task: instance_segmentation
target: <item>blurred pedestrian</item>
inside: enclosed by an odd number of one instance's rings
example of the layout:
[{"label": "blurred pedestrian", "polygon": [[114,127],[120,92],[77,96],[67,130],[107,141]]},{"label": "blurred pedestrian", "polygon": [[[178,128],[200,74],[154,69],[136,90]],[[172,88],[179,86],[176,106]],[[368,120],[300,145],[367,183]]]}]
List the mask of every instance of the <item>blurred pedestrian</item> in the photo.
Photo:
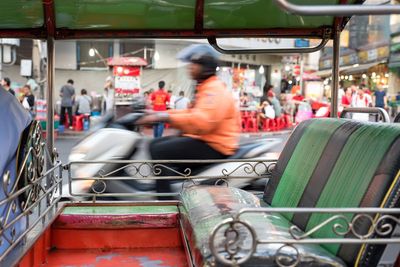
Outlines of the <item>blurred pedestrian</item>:
[{"label": "blurred pedestrian", "polygon": [[175,109],[180,110],[184,109],[188,109],[190,103],[190,99],[184,96],[184,91],[180,91],[179,96],[175,101]]},{"label": "blurred pedestrian", "polygon": [[347,87],[345,91],[345,93],[342,97],[341,102],[340,100],[341,106],[343,106],[345,108],[350,107],[352,105],[352,101],[353,95],[351,87]]},{"label": "blurred pedestrian", "polygon": [[[170,98],[169,94],[165,91],[164,86],[165,88],[165,82],[160,80],[159,85],[159,89],[152,94],[151,97],[152,104],[153,108],[153,110],[158,112],[167,110],[167,106],[170,102]],[[164,123],[162,122],[157,122],[153,127],[153,134],[155,138],[162,137],[164,129]]]},{"label": "blurred pedestrian", "polygon": [[31,88],[29,85],[25,85],[21,88],[22,94],[20,100],[25,110],[26,109],[31,115],[33,119],[34,116],[34,112],[35,98],[33,94],[32,93]]},{"label": "blurred pedestrian", "polygon": [[282,112],[282,108],[279,101],[278,100],[272,90],[268,92],[268,97],[267,99],[269,103],[271,103],[272,106],[275,112],[275,117],[279,118],[281,116]]},{"label": "blurred pedestrian", "polygon": [[92,99],[87,93],[86,89],[82,89],[81,91],[81,95],[77,98],[77,108],[76,115],[82,115],[80,114],[86,115],[90,115],[91,113]]},{"label": "blurred pedestrian", "polygon": [[285,94],[281,94],[281,99],[282,113],[286,115],[290,118],[290,122],[293,122],[294,120],[295,105],[292,100],[287,98],[289,97]]},{"label": "blurred pedestrian", "polygon": [[273,92],[273,85],[265,84],[263,89],[264,89],[263,95],[260,100],[260,105],[262,105],[264,101],[268,101],[268,94],[270,91]]},{"label": "blurred pedestrian", "polygon": [[15,91],[10,87],[11,83],[11,82],[10,78],[6,77],[1,80],[1,85],[4,89],[10,93],[15,96]]},{"label": "blurred pedestrian", "polygon": [[175,102],[177,97],[174,95],[172,90],[168,90],[167,92],[170,98],[169,104],[168,107],[170,109],[175,109]]},{"label": "blurred pedestrian", "polygon": [[69,128],[72,129],[72,122],[73,118],[72,109],[74,103],[75,97],[75,90],[73,86],[74,82],[72,79],[69,79],[66,85],[62,86],[60,93],[61,101],[61,107],[60,122],[63,126],[65,123],[65,112],[69,113],[68,114],[69,124]]},{"label": "blurred pedestrian", "polygon": [[353,80],[350,87],[352,91],[353,96],[354,95],[357,94],[359,87],[357,84],[358,83],[354,80]]},{"label": "blurred pedestrian", "polygon": [[375,107],[383,108],[386,109],[387,107],[387,96],[385,91],[384,91],[382,86],[378,86],[378,90],[373,93],[373,102],[375,105]]},{"label": "blurred pedestrian", "polygon": [[146,108],[151,108],[150,94],[149,91],[145,91],[143,94],[143,96]]},{"label": "blurred pedestrian", "polygon": [[113,113],[114,111],[114,101],[115,93],[112,80],[112,77],[108,76],[110,77],[107,77],[106,82],[104,87],[103,100],[103,113]]},{"label": "blurred pedestrian", "polygon": [[242,96],[240,98],[240,106],[243,107],[248,107],[249,103],[249,99],[248,94],[247,92],[243,92]]},{"label": "blurred pedestrian", "polygon": [[[372,100],[370,96],[364,92],[363,88],[360,86],[358,89],[357,94],[354,95],[352,101],[352,107],[356,107],[360,108],[371,107],[372,105]],[[367,121],[369,120],[369,114],[365,113],[353,113],[352,116],[352,118],[356,120]]]}]

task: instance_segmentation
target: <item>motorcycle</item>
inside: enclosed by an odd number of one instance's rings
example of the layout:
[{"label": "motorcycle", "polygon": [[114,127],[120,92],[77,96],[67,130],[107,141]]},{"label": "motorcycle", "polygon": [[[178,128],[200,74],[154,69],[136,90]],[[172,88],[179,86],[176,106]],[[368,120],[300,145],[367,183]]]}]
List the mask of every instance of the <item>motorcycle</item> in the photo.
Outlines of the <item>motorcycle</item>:
[{"label": "motorcycle", "polygon": [[[140,133],[140,126],[135,123],[146,114],[136,107],[133,112],[115,120],[112,115],[106,115],[98,125],[72,149],[68,160],[72,163],[69,171],[72,178],[70,190],[74,194],[95,193],[133,194],[138,193],[155,193],[155,179],[145,179],[153,173],[152,164],[135,162],[127,163],[121,161],[141,161],[145,162],[151,159],[148,147],[151,139]],[[260,142],[252,142],[240,145],[238,151],[227,159],[234,160],[240,160],[240,162],[211,163],[198,169],[189,175],[196,175],[200,177],[217,177],[213,179],[201,179],[197,182],[204,184],[214,183],[221,174],[221,170],[235,170],[235,176],[244,178],[229,180],[229,185],[241,188],[251,185],[265,185],[265,180],[260,180],[256,173],[249,173],[248,169],[239,167],[247,163],[242,159],[256,160],[262,157],[282,141],[276,138],[264,139]],[[182,188],[184,180],[172,180],[171,185],[172,192],[179,192]],[[111,177],[112,174],[113,179],[99,181],[91,177]],[[118,177],[135,177],[139,179],[118,179]],[[66,184],[62,192],[69,192]],[[74,200],[74,195],[63,195]],[[266,169],[269,167],[263,164],[262,168]],[[116,197],[123,200],[127,197]]]}]

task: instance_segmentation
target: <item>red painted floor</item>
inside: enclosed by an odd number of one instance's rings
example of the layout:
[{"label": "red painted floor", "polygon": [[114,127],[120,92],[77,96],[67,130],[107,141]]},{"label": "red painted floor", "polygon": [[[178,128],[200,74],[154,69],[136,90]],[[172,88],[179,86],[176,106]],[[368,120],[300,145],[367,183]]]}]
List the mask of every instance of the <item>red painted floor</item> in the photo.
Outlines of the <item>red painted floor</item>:
[{"label": "red painted floor", "polygon": [[48,257],[48,263],[43,266],[50,267],[117,267],[139,266],[148,267],[173,267],[171,266],[181,267],[188,266],[185,253],[183,250],[176,248],[142,248],[144,249],[121,250],[104,251],[98,250],[55,250],[50,253]]}]

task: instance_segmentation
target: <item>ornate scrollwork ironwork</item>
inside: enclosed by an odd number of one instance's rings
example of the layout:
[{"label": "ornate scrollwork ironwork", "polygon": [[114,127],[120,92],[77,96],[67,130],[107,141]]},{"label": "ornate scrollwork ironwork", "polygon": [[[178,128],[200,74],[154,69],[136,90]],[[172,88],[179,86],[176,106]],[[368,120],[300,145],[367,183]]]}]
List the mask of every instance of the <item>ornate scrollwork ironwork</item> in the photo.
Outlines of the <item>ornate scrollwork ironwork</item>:
[{"label": "ornate scrollwork ironwork", "polygon": [[[280,267],[293,267],[297,266],[300,262],[301,260],[301,256],[299,250],[293,245],[289,244],[285,244],[283,245],[277,249],[275,256],[275,260],[276,264]],[[294,251],[296,253],[288,255],[284,253],[283,252],[284,249],[290,249]]]},{"label": "ornate scrollwork ironwork", "polygon": [[247,174],[250,175],[254,174],[259,177],[271,175],[272,173],[273,168],[275,167],[275,163],[260,161],[256,162],[247,162],[240,165],[233,169],[234,170],[228,171],[226,168],[222,169],[222,175],[226,176],[227,177],[231,176],[237,172],[237,171],[242,170]]},{"label": "ornate scrollwork ironwork", "polygon": [[[328,225],[334,222],[332,226],[332,231],[338,236],[344,237],[349,234],[353,235],[359,239],[366,239],[376,235],[382,236],[386,236],[392,233],[394,229],[393,224],[389,223],[388,220],[395,224],[400,224],[400,219],[394,216],[390,215],[383,215],[376,219],[372,215],[368,214],[360,213],[362,214],[357,214],[350,220],[345,216],[341,214],[337,215],[333,215],[312,228],[308,231],[304,233],[296,226],[294,225],[289,228],[289,232],[292,237],[296,240],[300,240],[305,239],[310,237],[317,232]],[[359,230],[356,226],[359,220],[366,220],[370,226],[367,233],[360,233]]]},{"label": "ornate scrollwork ironwork", "polygon": [[[300,211],[293,208],[283,208],[281,212],[312,213],[318,213],[323,212],[331,215],[305,233],[295,225],[288,228],[288,233],[291,238],[271,239],[262,240],[257,238],[257,233],[253,226],[239,217],[245,213],[268,213],[279,212],[279,209],[269,208],[262,209],[252,208],[241,210],[232,218],[226,220],[216,226],[211,234],[210,241],[210,249],[215,259],[224,264],[232,266],[245,263],[254,253],[259,244],[283,244],[275,251],[275,263],[281,267],[293,267],[298,265],[304,259],[296,245],[298,244],[312,244],[317,243],[321,244],[342,243],[352,243],[359,244],[366,243],[370,244],[386,242],[395,242],[400,243],[400,238],[397,236],[391,236],[395,229],[395,225],[400,225],[400,219],[393,214],[400,215],[400,210],[365,208],[360,208],[358,213],[354,209],[350,211],[345,209],[338,209],[334,212],[330,210],[319,209],[315,212],[312,207],[311,209],[304,208]],[[235,226],[240,224],[247,228],[251,234],[243,237],[251,238],[251,255],[240,256],[245,252],[238,243],[237,237],[240,233]],[[327,227],[331,228],[332,232],[338,236],[337,238],[313,238],[313,235]],[[364,233],[359,226],[361,221],[367,225],[368,231]],[[227,239],[228,233],[234,233],[234,239]],[[293,250],[295,253],[284,253],[285,250]],[[217,232],[225,231],[223,237]],[[354,214],[354,216],[350,219],[348,214]],[[224,244],[217,246],[217,242]]]},{"label": "ornate scrollwork ironwork", "polygon": [[[98,171],[98,176],[102,178],[106,178],[125,170],[128,175],[132,177],[145,178],[161,176],[164,170],[166,170],[170,173],[174,173],[172,177],[183,178],[189,177],[198,178],[203,178],[200,176],[192,176],[193,170],[192,168],[186,167],[181,171],[177,170],[168,163],[137,162],[129,163],[114,169],[111,171],[106,171],[105,167],[110,165],[105,164],[103,168]],[[221,174],[216,173],[214,178],[228,178],[236,174],[239,170],[243,170],[246,175],[253,175],[257,177],[269,177],[272,173],[273,169],[275,166],[275,162],[256,161],[255,161],[241,163],[239,166],[235,166],[233,170],[229,170],[226,168],[221,169]],[[188,163],[188,161],[181,162],[178,160],[176,161],[171,161],[171,164],[176,165]],[[201,164],[201,160],[192,162],[196,164]],[[235,163],[235,160],[225,162]],[[119,163],[114,163],[110,160],[110,164],[117,164]],[[80,161],[79,165],[86,164],[81,162]]]},{"label": "ornate scrollwork ironwork", "polygon": [[[12,177],[9,171],[2,178],[2,187],[4,199],[0,199],[0,206],[2,213],[0,216],[0,244],[6,245],[6,249],[0,256],[0,263],[9,252],[20,242],[26,240],[26,234],[41,221],[45,223],[47,212],[57,204],[59,198],[54,196],[55,192],[62,186],[62,179],[54,173],[57,171],[61,173],[61,163],[54,160],[50,157],[46,162],[46,156],[50,155],[46,150],[39,123],[34,121],[28,129],[24,132],[22,140],[19,146],[16,160],[17,162],[16,175]],[[38,215],[33,220],[29,217],[34,211],[38,211]],[[44,202],[41,200],[46,200],[46,209],[40,207]],[[44,168],[47,164],[47,170]]]},{"label": "ornate scrollwork ironwork", "polygon": [[[209,241],[212,254],[218,262],[231,266],[237,266],[244,263],[250,259],[252,255],[255,251],[257,246],[257,239],[255,231],[253,227],[244,221],[239,221],[231,219],[227,219],[216,226],[212,232]],[[250,233],[251,242],[251,246],[248,251],[244,251],[242,246],[240,242],[243,238],[239,235],[244,232],[239,230],[240,227],[246,230]],[[223,231],[224,240],[220,240],[218,237],[220,231]],[[223,241],[222,246],[218,246],[217,241]],[[224,248],[224,250],[220,252],[220,247]]]}]

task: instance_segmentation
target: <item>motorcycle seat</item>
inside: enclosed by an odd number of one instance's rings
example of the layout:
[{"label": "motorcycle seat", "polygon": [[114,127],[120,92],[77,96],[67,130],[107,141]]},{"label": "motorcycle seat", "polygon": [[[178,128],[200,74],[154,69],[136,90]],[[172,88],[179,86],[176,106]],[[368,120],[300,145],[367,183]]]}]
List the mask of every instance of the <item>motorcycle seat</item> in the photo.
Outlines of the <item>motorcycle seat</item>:
[{"label": "motorcycle seat", "polygon": [[261,145],[258,143],[252,143],[250,144],[245,144],[240,146],[234,155],[230,156],[229,159],[239,159],[243,158],[247,153]]},{"label": "motorcycle seat", "polygon": [[262,143],[258,142],[240,145],[240,146],[234,155],[231,156],[227,159],[241,159],[252,158],[257,157],[265,153],[270,152],[272,147],[273,147],[282,141],[278,139],[272,139],[272,138],[267,140],[263,140]]}]

